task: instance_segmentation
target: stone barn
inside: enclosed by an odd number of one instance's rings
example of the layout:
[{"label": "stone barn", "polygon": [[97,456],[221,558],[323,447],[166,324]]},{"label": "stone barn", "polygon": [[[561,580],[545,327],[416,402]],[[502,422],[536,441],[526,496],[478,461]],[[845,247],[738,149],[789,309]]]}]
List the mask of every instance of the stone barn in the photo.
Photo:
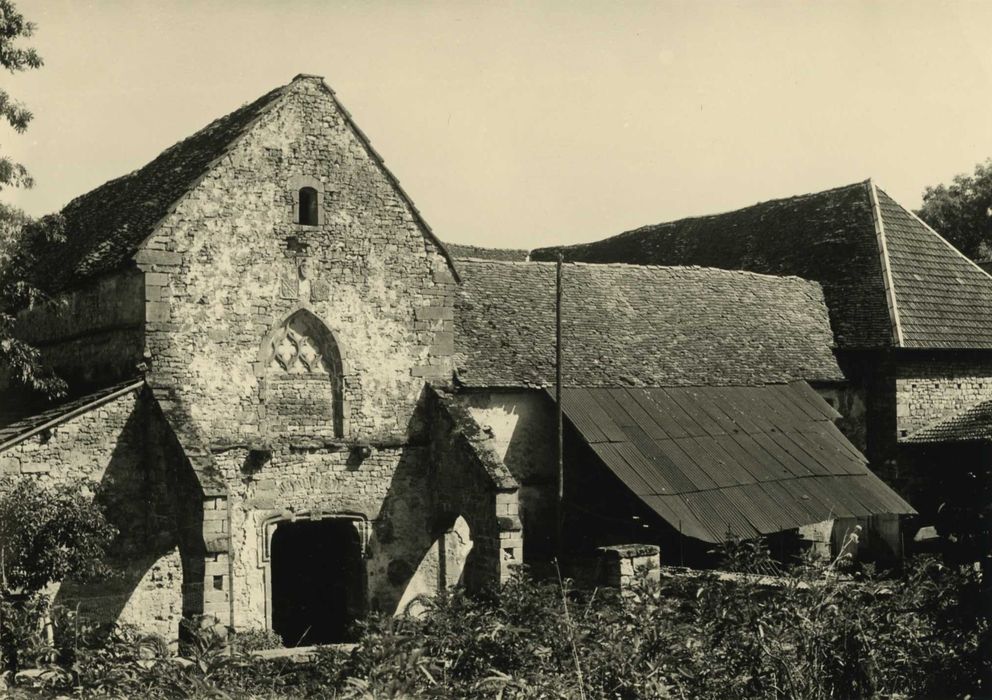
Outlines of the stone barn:
[{"label": "stone barn", "polygon": [[[345,640],[365,612],[406,610],[418,595],[460,583],[473,589],[500,584],[520,562],[539,564],[555,554],[555,266],[541,263],[453,260],[322,78],[302,75],[166,150],[150,164],[73,200],[49,224],[65,232],[39,249],[32,275],[54,301],[21,312],[17,329],[70,384],[67,399],[43,406],[8,384],[3,395],[0,459],[2,474],[48,481],[79,478],[99,482],[98,495],[120,532],[114,554],[125,577],[99,586],[63,582],[56,596],[94,615],[174,636],[181,618],[205,614],[238,628],[272,628],[290,645]],[[565,554],[597,546],[649,541],[671,548],[788,531],[826,539],[860,521],[892,549],[891,531],[911,508],[869,471],[866,459],[833,423],[841,416],[827,401],[850,385],[837,362],[823,294],[817,282],[722,269],[569,265],[563,271],[563,409],[565,417]]]},{"label": "stone barn", "polygon": [[[560,249],[566,260],[594,263],[630,263],[664,265],[697,265],[780,275],[794,275],[821,283],[827,304],[837,358],[847,382],[827,397],[843,416],[839,424],[849,439],[868,455],[874,470],[920,510],[918,524],[935,526],[953,540],[962,536],[955,522],[963,507],[978,521],[989,498],[989,461],[986,451],[992,395],[992,276],[870,180],[821,192],[764,202],[736,211],[641,227],[600,241]],[[533,250],[535,260],[554,260],[559,249]]]}]

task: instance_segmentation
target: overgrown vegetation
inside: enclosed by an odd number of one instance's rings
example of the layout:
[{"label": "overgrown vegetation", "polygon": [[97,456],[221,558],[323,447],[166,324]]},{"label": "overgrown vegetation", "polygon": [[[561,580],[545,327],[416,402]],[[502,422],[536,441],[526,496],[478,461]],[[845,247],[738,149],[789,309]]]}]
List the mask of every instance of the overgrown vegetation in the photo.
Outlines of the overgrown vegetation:
[{"label": "overgrown vegetation", "polygon": [[64,240],[64,221],[59,213],[33,220],[18,209],[0,203],[0,371],[8,375],[15,384],[40,393],[49,398],[57,398],[66,394],[66,383],[43,363],[39,350],[16,334],[16,318],[19,311],[37,304],[54,301],[50,296],[31,281],[37,276],[33,271],[39,250]]},{"label": "overgrown vegetation", "polygon": [[[66,383],[42,363],[38,349],[17,336],[15,329],[16,314],[21,309],[47,299],[31,273],[38,248],[64,239],[62,221],[58,214],[35,221],[15,207],[0,202],[0,373],[8,374],[13,383],[41,393],[49,398],[58,398],[66,393]],[[33,36],[36,26],[22,15],[11,0],[0,0],[0,67],[12,73],[39,68],[44,64],[42,59],[34,48],[22,46],[20,42]],[[0,123],[6,122],[16,133],[24,133],[33,117],[32,112],[0,87]],[[0,148],[0,192],[6,187],[32,187],[34,183],[26,168],[5,155]]]},{"label": "overgrown vegetation", "polygon": [[[918,558],[894,576],[878,577],[870,569],[841,577],[838,562],[827,565],[804,562],[774,578],[745,574],[729,580],[712,573],[664,578],[658,583],[644,583],[625,596],[609,590],[577,591],[560,582],[537,582],[520,575],[491,597],[470,597],[458,592],[424,602],[427,612],[422,617],[375,617],[367,621],[360,643],[352,650],[322,648],[303,661],[256,657],[214,625],[200,625],[182,648],[123,629],[106,630],[83,624],[71,614],[58,616],[54,647],[34,649],[35,671],[21,675],[16,693],[23,697],[66,695],[93,697],[544,698],[760,698],[972,697],[984,694],[989,671],[988,620],[981,604],[981,577],[973,567],[949,568],[933,558]],[[745,546],[729,552],[738,569],[767,572],[771,561],[763,547]]]},{"label": "overgrown vegetation", "polygon": [[38,644],[39,621],[48,615],[50,600],[45,588],[68,577],[83,581],[112,576],[106,564],[106,553],[117,530],[106,521],[102,508],[93,500],[90,485],[83,482],[68,482],[47,486],[32,478],[0,479],[0,667],[10,674],[17,674],[23,652],[31,654]]}]

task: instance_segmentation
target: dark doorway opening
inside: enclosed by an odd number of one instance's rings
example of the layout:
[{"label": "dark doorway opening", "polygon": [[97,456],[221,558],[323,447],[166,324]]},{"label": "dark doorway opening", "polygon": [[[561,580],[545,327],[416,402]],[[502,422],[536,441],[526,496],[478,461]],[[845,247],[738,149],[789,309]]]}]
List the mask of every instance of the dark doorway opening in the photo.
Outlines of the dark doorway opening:
[{"label": "dark doorway opening", "polygon": [[324,520],[280,523],[273,534],[271,545],[272,626],[287,647],[352,641],[353,637],[353,623],[364,614],[365,582],[360,536],[354,520],[338,518]]}]

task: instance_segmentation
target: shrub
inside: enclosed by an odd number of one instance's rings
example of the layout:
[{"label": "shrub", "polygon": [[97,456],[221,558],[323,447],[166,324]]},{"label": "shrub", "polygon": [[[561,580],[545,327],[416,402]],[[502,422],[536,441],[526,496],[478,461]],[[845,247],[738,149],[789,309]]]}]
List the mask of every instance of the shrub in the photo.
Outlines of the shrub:
[{"label": "shrub", "polygon": [[36,634],[47,611],[48,598],[41,591],[50,584],[71,577],[81,581],[111,575],[105,563],[106,552],[117,531],[106,519],[102,510],[93,500],[88,483],[82,481],[46,486],[31,478],[0,480],[0,658],[0,665],[10,674],[17,674],[21,652],[31,653],[37,644]]}]

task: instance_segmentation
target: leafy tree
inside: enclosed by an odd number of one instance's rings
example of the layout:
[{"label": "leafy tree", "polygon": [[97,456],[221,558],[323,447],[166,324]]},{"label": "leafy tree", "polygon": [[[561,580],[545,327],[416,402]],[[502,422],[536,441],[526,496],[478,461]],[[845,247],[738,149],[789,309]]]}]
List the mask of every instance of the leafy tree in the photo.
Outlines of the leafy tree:
[{"label": "leafy tree", "polygon": [[992,157],[977,165],[973,175],[960,174],[954,177],[950,185],[943,184],[926,188],[923,197],[923,206],[917,213],[923,220],[941,234],[966,255],[974,259],[986,259],[992,256]]},{"label": "leafy tree", "polygon": [[[45,235],[55,227],[48,225],[50,219],[34,222],[19,209],[0,203],[0,369],[18,384],[40,391],[49,396],[59,396],[65,391],[65,384],[42,365],[38,350],[15,336],[14,329],[16,311],[43,298],[40,292],[29,283],[30,256],[26,252],[31,238]],[[35,49],[19,47],[16,42],[33,34],[35,26],[24,19],[10,0],[0,0],[0,66],[13,73],[40,67],[43,62]],[[26,129],[33,115],[27,108],[13,99],[6,90],[0,88],[0,117],[19,133]],[[6,186],[32,187],[33,181],[25,167],[0,153],[0,191]]]},{"label": "leafy tree", "polygon": [[39,350],[15,335],[16,312],[48,298],[29,281],[33,257],[31,252],[41,244],[53,242],[63,237],[61,216],[57,215],[47,216],[38,221],[33,220],[17,208],[0,203],[0,368],[14,383],[40,392],[52,398],[64,395],[66,384],[43,364]]},{"label": "leafy tree", "polygon": [[[0,66],[13,73],[41,67],[43,61],[34,48],[23,48],[16,45],[19,39],[31,37],[36,25],[25,20],[10,0],[0,0]],[[0,115],[16,132],[23,133],[34,115],[24,105],[14,100],[7,91],[0,88]],[[33,182],[25,167],[0,154],[0,191],[6,186],[18,186],[31,187]]]},{"label": "leafy tree", "polygon": [[16,638],[17,628],[28,626],[48,609],[43,590],[49,585],[69,577],[81,582],[110,575],[111,571],[105,563],[107,551],[117,531],[107,520],[85,483],[80,482],[43,486],[35,479],[0,480],[0,650],[8,667],[16,671],[18,642]]}]

